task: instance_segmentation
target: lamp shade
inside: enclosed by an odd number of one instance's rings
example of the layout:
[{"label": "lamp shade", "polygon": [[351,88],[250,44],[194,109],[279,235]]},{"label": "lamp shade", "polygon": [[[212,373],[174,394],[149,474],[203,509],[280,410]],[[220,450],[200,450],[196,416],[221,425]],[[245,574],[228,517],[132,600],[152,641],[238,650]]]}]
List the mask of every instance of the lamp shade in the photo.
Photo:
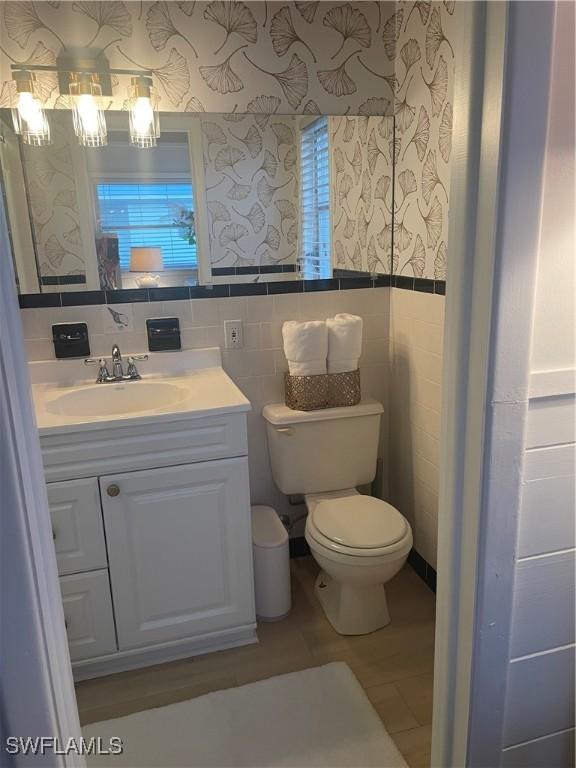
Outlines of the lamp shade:
[{"label": "lamp shade", "polygon": [[163,270],[163,261],[161,248],[151,247],[132,247],[130,250],[130,272],[146,272],[159,271]]}]

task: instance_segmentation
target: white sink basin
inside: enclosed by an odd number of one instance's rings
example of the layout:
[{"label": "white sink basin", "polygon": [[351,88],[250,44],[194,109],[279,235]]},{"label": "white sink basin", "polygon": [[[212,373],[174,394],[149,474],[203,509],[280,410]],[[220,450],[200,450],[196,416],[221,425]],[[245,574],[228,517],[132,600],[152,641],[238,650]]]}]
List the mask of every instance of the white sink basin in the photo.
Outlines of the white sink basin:
[{"label": "white sink basin", "polygon": [[45,407],[49,413],[74,419],[85,416],[100,418],[150,412],[174,406],[190,396],[189,390],[177,384],[166,381],[140,381],[87,385],[77,388],[69,389],[46,402]]},{"label": "white sink basin", "polygon": [[86,380],[86,376],[94,372],[87,370],[82,359],[42,361],[28,364],[32,382],[37,425],[41,436],[69,435],[74,432],[149,424],[156,424],[250,410],[250,403],[222,368],[219,348],[150,353],[141,370],[142,380],[96,384],[93,379]]}]

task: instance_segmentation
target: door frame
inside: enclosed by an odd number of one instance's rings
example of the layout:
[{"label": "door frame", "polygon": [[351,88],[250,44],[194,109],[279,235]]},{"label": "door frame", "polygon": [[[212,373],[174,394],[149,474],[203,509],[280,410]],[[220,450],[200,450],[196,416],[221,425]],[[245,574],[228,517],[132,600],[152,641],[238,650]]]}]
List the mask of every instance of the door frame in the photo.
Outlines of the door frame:
[{"label": "door frame", "polygon": [[481,768],[500,765],[506,696],[515,557],[525,427],[528,403],[530,350],[536,276],[553,39],[554,2],[522,0],[460,3],[459,57],[455,83],[449,245],[443,379],[442,434],[439,501],[438,584],[431,766]]},{"label": "door frame", "polygon": [[[71,668],[40,446],[33,407],[18,300],[5,211],[0,199],[0,485],[0,540],[3,576],[0,582],[0,607],[3,613],[0,622],[0,642],[3,658],[8,660],[0,676],[0,699],[3,709],[0,725],[0,754],[4,754],[6,737],[56,736],[60,748],[72,737],[80,745],[81,732]],[[84,768],[86,759],[80,755],[57,755],[52,752],[33,760],[40,766],[57,766],[61,768]],[[25,765],[30,758],[14,756],[12,765]]]},{"label": "door frame", "polygon": [[[506,494],[514,512],[518,501],[518,471],[510,478],[493,471],[507,446],[509,458],[518,460],[526,408],[520,405],[507,424],[508,436],[498,430],[498,405],[524,396],[532,303],[527,300],[534,283],[539,195],[534,193],[523,208],[513,205],[514,183],[520,182],[526,140],[517,153],[513,143],[525,134],[532,142],[532,151],[543,155],[547,104],[553,2],[461,2],[460,63],[456,73],[455,114],[449,243],[443,398],[443,441],[440,479],[439,552],[432,766],[498,765],[508,647],[506,629],[511,607],[515,525],[503,527],[498,515],[497,495]],[[62,739],[79,736],[80,731],[65,632],[38,437],[36,432],[6,222],[0,210],[0,417],[0,446],[5,454],[4,471],[14,475],[14,502],[2,513],[15,522],[19,545],[27,555],[16,575],[23,605],[22,620],[32,619],[31,649],[42,673],[27,687],[20,679],[19,696],[5,697],[7,721],[12,729],[42,725],[40,732],[58,734]],[[527,277],[515,301],[506,280],[519,268],[521,258]],[[514,102],[514,88],[519,83],[529,90],[530,98],[521,104]],[[48,765],[83,766],[83,758],[55,758]],[[517,368],[506,367],[506,352],[519,348],[512,356]],[[15,585],[2,585],[3,597],[13,596]],[[521,246],[513,247],[512,236],[523,231]],[[503,311],[505,301],[512,300],[513,315]],[[17,699],[26,700],[25,711],[12,703]]]}]

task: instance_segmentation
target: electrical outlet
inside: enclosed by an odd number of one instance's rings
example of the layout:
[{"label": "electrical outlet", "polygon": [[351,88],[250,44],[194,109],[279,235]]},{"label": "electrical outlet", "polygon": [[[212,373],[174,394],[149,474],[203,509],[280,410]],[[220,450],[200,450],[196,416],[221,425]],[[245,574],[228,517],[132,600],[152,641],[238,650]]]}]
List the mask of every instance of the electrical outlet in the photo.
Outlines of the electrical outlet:
[{"label": "electrical outlet", "polygon": [[225,336],[225,344],[226,348],[243,348],[243,326],[241,320],[230,320],[224,322]]}]

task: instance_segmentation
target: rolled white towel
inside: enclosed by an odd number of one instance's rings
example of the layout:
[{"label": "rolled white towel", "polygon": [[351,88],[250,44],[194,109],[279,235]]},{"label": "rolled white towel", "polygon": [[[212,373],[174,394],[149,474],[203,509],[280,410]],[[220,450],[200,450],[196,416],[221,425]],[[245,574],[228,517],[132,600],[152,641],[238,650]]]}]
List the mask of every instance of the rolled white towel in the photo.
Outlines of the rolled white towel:
[{"label": "rolled white towel", "polygon": [[282,327],[285,354],[291,375],[312,375],[325,374],[327,369],[328,337],[325,321],[310,321],[306,322],[292,321],[286,321]]},{"label": "rolled white towel", "polygon": [[327,318],[326,323],[328,334],[328,350],[327,367],[328,373],[338,373],[356,370],[358,366],[358,362],[361,355],[362,343],[363,321],[361,317],[351,314],[341,313],[332,318]]}]

